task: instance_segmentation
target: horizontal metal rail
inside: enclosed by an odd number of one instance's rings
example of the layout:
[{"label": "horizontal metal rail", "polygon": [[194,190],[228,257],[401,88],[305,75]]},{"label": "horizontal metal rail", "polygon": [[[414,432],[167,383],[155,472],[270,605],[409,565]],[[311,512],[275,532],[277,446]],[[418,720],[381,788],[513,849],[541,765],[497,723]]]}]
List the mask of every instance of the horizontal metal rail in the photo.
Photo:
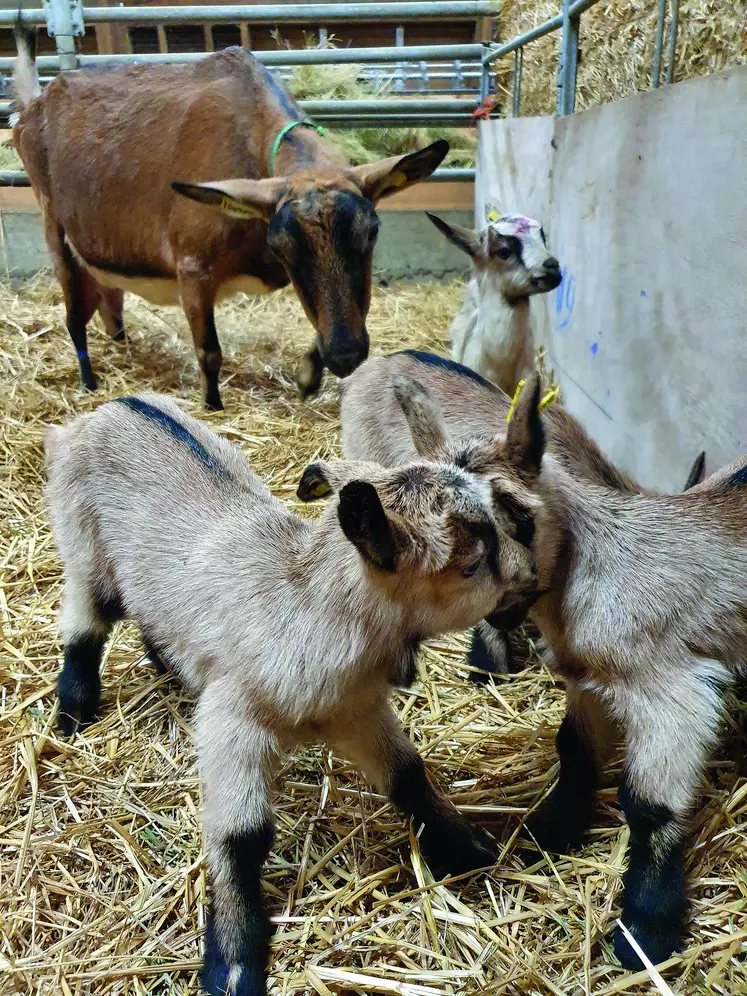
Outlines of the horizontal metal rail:
[{"label": "horizontal metal rail", "polygon": [[[484,57],[484,62],[489,63],[508,54],[525,45],[563,27],[563,13],[537,26],[501,45],[491,45],[489,50]],[[569,17],[577,17],[600,0],[576,0],[570,6]]]},{"label": "horizontal metal rail", "polygon": [[[430,176],[426,182],[475,182],[475,168],[448,167],[438,169]],[[30,187],[30,183],[26,171],[12,170],[0,170],[0,186]]]},{"label": "horizontal metal rail", "polygon": [[[486,46],[478,42],[459,45],[435,45],[387,47],[261,50],[251,53],[266,66],[325,65],[345,63],[372,63],[418,61],[432,59],[447,59],[464,60],[481,58]],[[97,55],[80,55],[77,59],[78,67],[145,63],[159,64],[196,62],[211,54],[207,52],[186,52],[180,53]],[[59,56],[39,56],[36,61],[39,70],[59,68]],[[15,61],[12,57],[0,58],[0,71],[12,70]]]},{"label": "horizontal metal rail", "polygon": [[[403,2],[380,2],[289,4],[280,6],[269,4],[134,7],[82,7],[83,22],[90,25],[116,23],[121,24],[213,23],[235,23],[241,21],[257,23],[327,24],[371,20],[394,20],[398,22],[428,19],[475,19],[496,14],[496,6],[489,0],[437,0],[433,2]],[[21,11],[22,21],[30,26],[47,24],[47,15],[45,9]],[[18,14],[17,10],[2,10],[0,14],[0,27],[14,24]]]}]

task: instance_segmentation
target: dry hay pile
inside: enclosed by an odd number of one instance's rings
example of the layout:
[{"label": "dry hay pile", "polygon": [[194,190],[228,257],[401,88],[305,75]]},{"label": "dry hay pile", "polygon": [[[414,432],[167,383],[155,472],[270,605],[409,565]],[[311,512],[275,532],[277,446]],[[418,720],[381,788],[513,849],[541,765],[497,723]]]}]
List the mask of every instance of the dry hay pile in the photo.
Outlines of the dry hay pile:
[{"label": "dry hay pile", "polygon": [[[95,398],[77,391],[77,362],[65,332],[58,290],[41,280],[16,295],[0,287],[0,354],[2,366],[2,541],[0,695],[0,992],[50,996],[195,993],[206,889],[198,819],[201,801],[190,727],[192,700],[172,679],[154,677],[133,627],[119,624],[105,658],[104,720],[69,741],[57,735],[54,688],[60,653],[57,619],[61,572],[41,502],[44,425],[91,409],[103,398],[146,389],[178,394],[196,411],[197,387],[191,344],[181,314],[128,299],[129,343],[121,348],[95,329],[90,348],[103,388]],[[460,807],[489,823],[502,847],[495,868],[469,882],[435,885],[400,817],[344,763],[320,747],[290,757],[278,781],[276,842],[265,875],[266,894],[278,928],[272,948],[272,994],[281,994],[576,994],[651,993],[660,991],[643,975],[633,976],[614,968],[609,939],[616,918],[627,834],[610,781],[589,845],[578,855],[521,863],[517,837],[525,815],[542,797],[557,770],[553,739],[563,713],[562,693],[527,643],[527,669],[484,690],[465,681],[463,636],[430,642],[422,654],[420,681],[395,697],[397,710],[436,775]],[[208,416],[213,427],[238,443],[278,496],[295,506],[294,488],[306,461],[337,449],[337,384],[306,405],[297,400],[291,373],[311,334],[294,296],[282,292],[265,299],[242,299],[221,307],[218,322],[226,355],[225,413]],[[738,993],[747,985],[743,948],[747,934],[747,782],[737,779],[732,741],[709,769],[705,800],[697,816],[690,864],[695,919],[687,951],[664,972],[676,993]],[[375,291],[369,324],[375,347],[440,346],[462,289],[457,285]]]},{"label": "dry hay pile", "polygon": [[[622,98],[638,91],[650,89],[656,30],[658,0],[602,0],[581,16],[580,49],[576,95],[576,110]],[[673,78],[675,82],[709,74],[747,61],[747,33],[745,29],[745,4],[739,0],[680,0],[677,45]],[[524,47],[521,115],[555,114],[557,105],[556,76],[561,35],[560,30]],[[501,0],[498,17],[501,41],[506,41],[558,15],[562,9],[561,0]],[[512,54],[495,64],[498,96],[510,107],[512,58]],[[663,85],[668,49],[668,18],[665,27],[661,80]]]}]

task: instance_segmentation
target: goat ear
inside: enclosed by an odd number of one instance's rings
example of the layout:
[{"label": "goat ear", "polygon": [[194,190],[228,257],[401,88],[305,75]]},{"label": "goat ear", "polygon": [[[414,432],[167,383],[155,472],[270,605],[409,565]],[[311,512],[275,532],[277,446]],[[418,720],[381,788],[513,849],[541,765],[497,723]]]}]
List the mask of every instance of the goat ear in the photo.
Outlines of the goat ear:
[{"label": "goat ear", "polygon": [[509,461],[523,473],[534,476],[539,473],[545,442],[544,429],[539,412],[540,390],[540,376],[535,372],[529,377],[521,390],[508,426],[506,440],[506,453]]},{"label": "goat ear", "polygon": [[698,484],[704,479],[705,463],[705,451],[702,451],[696,458],[692,466],[685,484],[684,490],[686,491]]},{"label": "goat ear", "polygon": [[497,202],[490,198],[487,198],[485,204],[484,211],[486,223],[492,223],[498,221],[502,215],[501,210]]},{"label": "goat ear", "polygon": [[297,497],[305,503],[312,502],[330,494],[333,489],[328,466],[324,461],[317,461],[307,466],[303,473],[297,489]]},{"label": "goat ear", "polygon": [[395,395],[405,415],[415,447],[419,455],[426,459],[435,459],[445,448],[448,442],[448,434],[440,406],[421,383],[413,378],[402,375],[393,375],[392,380]]},{"label": "goat ear", "polygon": [[395,570],[396,545],[392,528],[375,487],[369,482],[361,480],[353,480],[343,486],[339,494],[338,517],[343,532],[348,539],[368,562],[380,568],[391,571]]},{"label": "goat ear", "polygon": [[424,148],[403,156],[398,156],[355,167],[351,171],[353,178],[366,198],[375,203],[382,198],[423,180],[427,179],[442,162],[449,150],[449,143],[441,139]]},{"label": "goat ear", "polygon": [[478,233],[471,229],[456,225],[451,225],[432,213],[426,212],[428,218],[450,242],[473,258],[479,253],[480,245]]},{"label": "goat ear", "polygon": [[245,220],[259,219],[267,222],[275,211],[279,200],[285,190],[286,184],[283,178],[258,180],[239,179],[203,184],[196,184],[174,181],[171,185],[175,192],[185,197],[219,209],[228,216]]}]

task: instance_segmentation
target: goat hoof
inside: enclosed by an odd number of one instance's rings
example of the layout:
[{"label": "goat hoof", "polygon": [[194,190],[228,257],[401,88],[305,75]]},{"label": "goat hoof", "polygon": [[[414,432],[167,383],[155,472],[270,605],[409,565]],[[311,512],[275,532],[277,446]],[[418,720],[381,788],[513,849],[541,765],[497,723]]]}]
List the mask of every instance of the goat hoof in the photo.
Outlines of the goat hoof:
[{"label": "goat hoof", "polygon": [[113,342],[122,343],[126,341],[126,336],[124,330],[120,330],[113,338]]},{"label": "goat hoof", "polygon": [[441,827],[429,833],[424,829],[420,838],[422,850],[433,870],[440,875],[458,875],[484,868],[494,864],[497,853],[492,839],[481,828],[468,826],[454,826],[446,829]]},{"label": "goat hoof", "polygon": [[[653,918],[644,923],[626,923],[627,928],[653,964],[656,965],[666,960],[675,951],[681,948],[681,937],[679,925],[673,925],[670,919]],[[614,951],[622,967],[629,971],[639,971],[646,968],[619,927],[615,929],[614,944]]]},{"label": "goat hoof", "polygon": [[224,411],[224,406],[218,392],[209,395],[205,398],[204,405],[206,411]]},{"label": "goat hoof", "polygon": [[[527,827],[537,843],[544,851],[556,853],[569,853],[578,849],[582,846],[585,835],[593,819],[593,806],[572,798],[559,798],[553,793],[534,815],[527,822]],[[532,855],[532,860],[536,860],[536,855]]]}]

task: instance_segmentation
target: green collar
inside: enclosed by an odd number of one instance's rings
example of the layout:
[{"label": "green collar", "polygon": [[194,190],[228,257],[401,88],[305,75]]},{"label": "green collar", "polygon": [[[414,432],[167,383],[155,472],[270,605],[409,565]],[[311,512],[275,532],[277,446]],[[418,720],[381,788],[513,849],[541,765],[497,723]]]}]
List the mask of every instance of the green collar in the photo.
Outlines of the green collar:
[{"label": "green collar", "polygon": [[323,136],[326,134],[325,129],[308,119],[302,119],[289,122],[280,130],[275,139],[272,146],[269,159],[269,175],[271,178],[274,174],[277,154],[281,143],[285,137],[291,130],[297,126],[303,126],[311,128]]}]

